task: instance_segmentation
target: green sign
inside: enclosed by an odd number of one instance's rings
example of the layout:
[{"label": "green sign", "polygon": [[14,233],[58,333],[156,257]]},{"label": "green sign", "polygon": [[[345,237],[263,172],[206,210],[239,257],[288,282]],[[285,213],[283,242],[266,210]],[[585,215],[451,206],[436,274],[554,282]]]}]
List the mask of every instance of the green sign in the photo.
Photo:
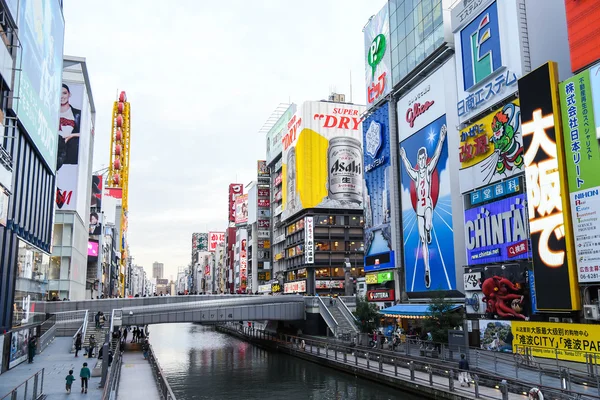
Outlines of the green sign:
[{"label": "green sign", "polygon": [[393,280],[393,274],[391,271],[387,271],[385,272],[381,272],[377,274],[377,280],[378,284]]},{"label": "green sign", "polygon": [[368,52],[368,58],[367,63],[371,66],[372,72],[372,77],[374,78],[377,65],[382,61],[385,54],[386,46],[386,39],[384,34],[378,34],[374,39],[371,44],[370,48]]},{"label": "green sign", "polygon": [[600,154],[596,137],[596,127],[593,108],[591,83],[589,69],[559,84],[563,132],[569,191],[572,193],[600,186]]}]

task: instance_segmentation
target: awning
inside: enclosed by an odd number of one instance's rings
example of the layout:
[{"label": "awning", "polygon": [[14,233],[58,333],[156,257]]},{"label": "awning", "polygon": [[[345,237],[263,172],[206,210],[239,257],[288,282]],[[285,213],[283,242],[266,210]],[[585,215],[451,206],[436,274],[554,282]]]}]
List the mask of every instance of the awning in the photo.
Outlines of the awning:
[{"label": "awning", "polygon": [[[425,318],[429,315],[430,311],[429,309],[430,305],[428,304],[399,304],[394,306],[383,309],[379,311],[379,314],[382,314],[387,317],[404,318],[413,318],[417,319],[421,318]],[[453,311],[462,307],[462,305],[455,305],[450,309]]]}]

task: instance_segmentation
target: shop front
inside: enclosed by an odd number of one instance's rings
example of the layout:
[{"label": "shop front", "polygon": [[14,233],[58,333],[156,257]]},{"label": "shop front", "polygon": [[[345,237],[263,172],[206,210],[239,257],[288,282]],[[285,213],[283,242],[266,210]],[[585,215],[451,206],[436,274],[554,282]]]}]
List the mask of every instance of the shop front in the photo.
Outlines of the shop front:
[{"label": "shop front", "polygon": [[[397,304],[383,309],[379,312],[383,319],[382,323],[386,330],[390,330],[390,326],[394,326],[394,330],[400,329],[403,335],[402,340],[415,339],[423,334],[423,320],[429,317],[430,313],[430,308],[429,304]],[[455,305],[449,311],[457,311],[463,306]]]}]

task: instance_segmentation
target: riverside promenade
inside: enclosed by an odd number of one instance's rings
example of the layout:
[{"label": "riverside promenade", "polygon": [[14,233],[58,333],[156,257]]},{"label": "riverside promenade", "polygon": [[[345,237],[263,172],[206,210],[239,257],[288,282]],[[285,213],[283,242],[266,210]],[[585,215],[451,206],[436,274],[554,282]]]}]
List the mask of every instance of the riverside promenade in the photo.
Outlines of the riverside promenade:
[{"label": "riverside promenade", "polygon": [[518,399],[525,400],[530,389],[534,387],[541,389],[546,399],[574,400],[579,399],[599,400],[595,388],[581,387],[582,391],[589,389],[586,394],[539,385],[534,382],[520,381],[496,374],[479,372],[473,374],[470,387],[461,387],[457,379],[458,375],[457,364],[430,360],[426,361],[399,355],[389,355],[376,350],[366,351],[352,347],[333,344],[317,340],[287,335],[275,335],[229,325],[216,327],[222,332],[231,334],[256,345],[270,350],[279,351],[384,384],[395,387],[404,391],[419,394],[424,398],[465,399],[495,399],[509,400]]}]

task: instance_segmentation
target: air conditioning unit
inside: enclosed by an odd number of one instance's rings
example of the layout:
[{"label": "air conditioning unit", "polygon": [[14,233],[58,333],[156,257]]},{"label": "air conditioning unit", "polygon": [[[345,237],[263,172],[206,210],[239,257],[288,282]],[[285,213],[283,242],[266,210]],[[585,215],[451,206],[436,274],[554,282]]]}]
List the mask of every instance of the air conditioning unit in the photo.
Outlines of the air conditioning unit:
[{"label": "air conditioning unit", "polygon": [[599,307],[598,305],[584,305],[584,315],[585,319],[590,320],[598,320],[600,316]]},{"label": "air conditioning unit", "polygon": [[556,317],[549,317],[549,322],[556,322],[556,323],[560,322],[560,318]]}]

